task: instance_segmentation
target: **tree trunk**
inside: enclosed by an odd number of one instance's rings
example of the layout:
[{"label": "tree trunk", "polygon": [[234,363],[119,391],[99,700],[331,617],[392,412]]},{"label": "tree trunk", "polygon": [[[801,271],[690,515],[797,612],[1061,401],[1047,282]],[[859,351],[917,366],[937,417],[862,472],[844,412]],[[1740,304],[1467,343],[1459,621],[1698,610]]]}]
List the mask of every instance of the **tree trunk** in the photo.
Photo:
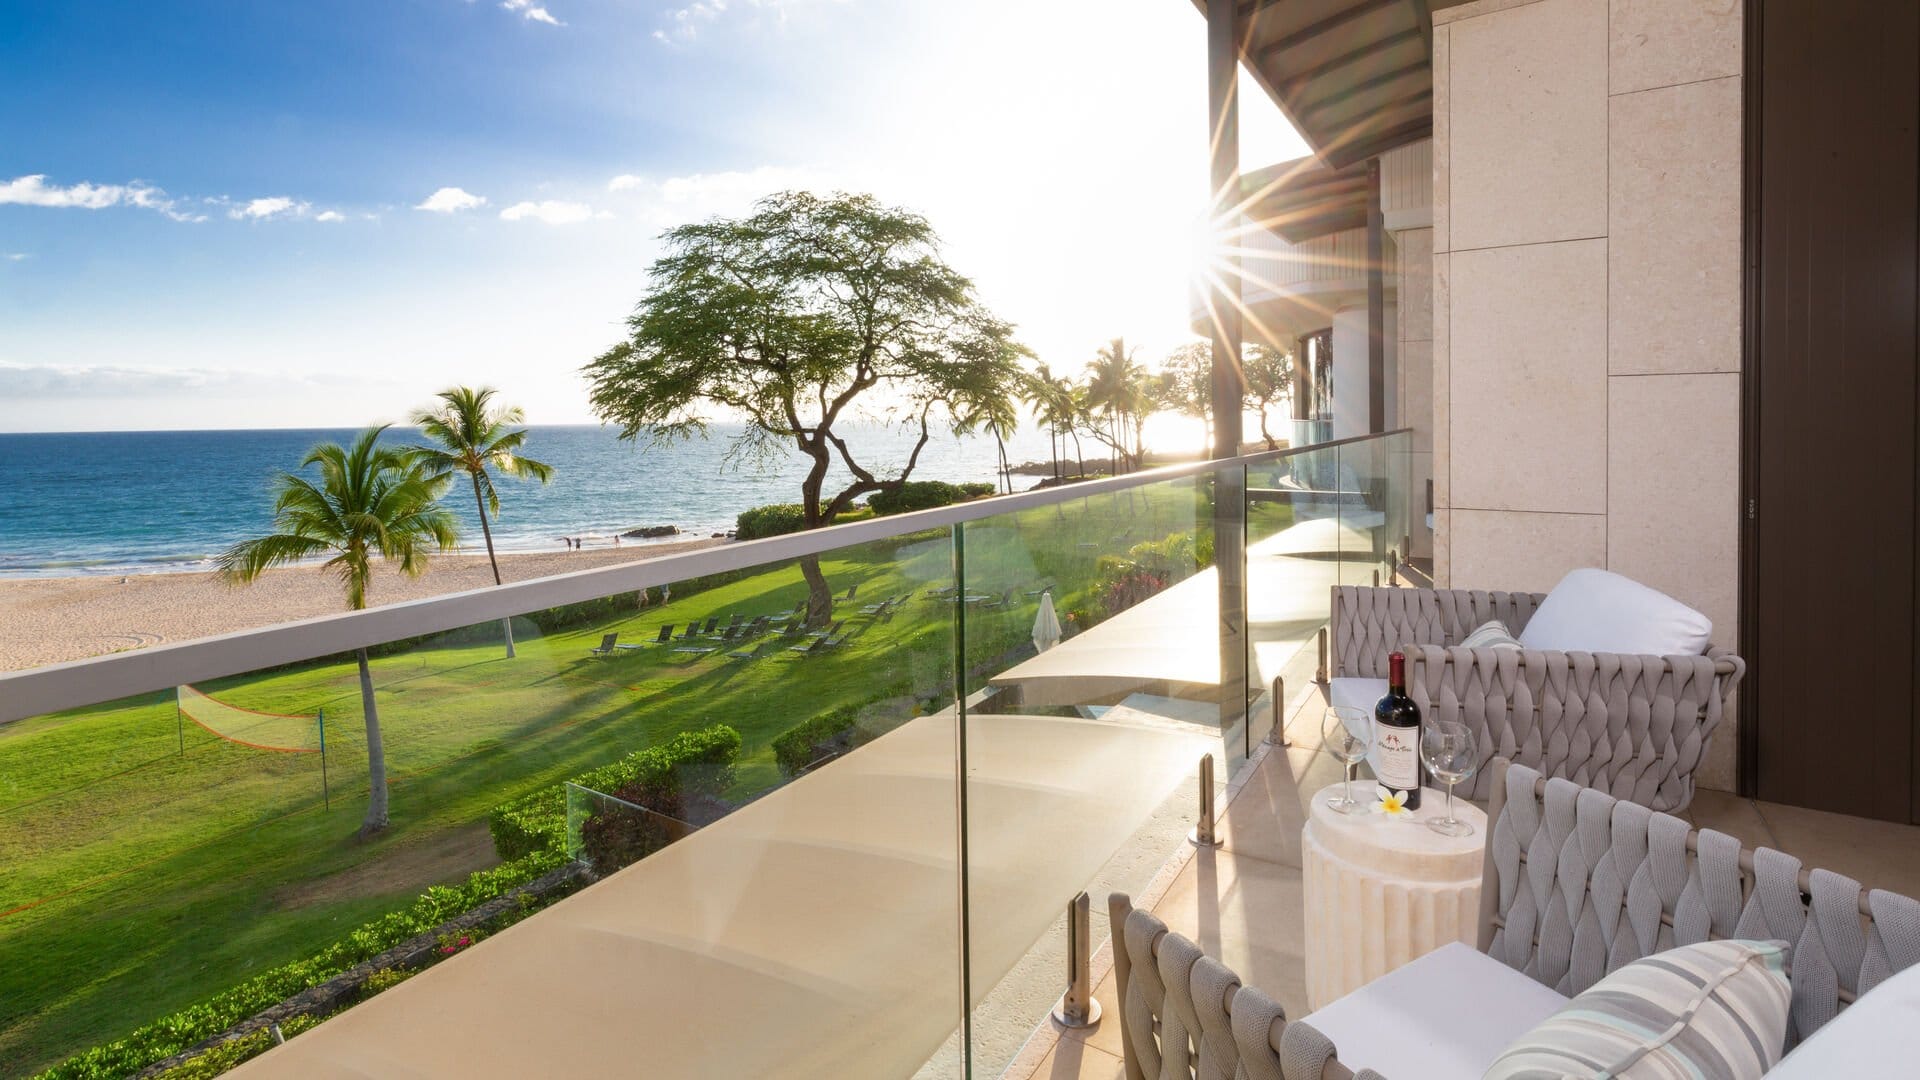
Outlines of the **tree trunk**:
[{"label": "tree trunk", "polygon": [[1003,485],[1006,493],[1012,494],[1010,468],[1003,439],[997,427],[994,431],[996,440],[1002,485],[996,485],[996,491]]},{"label": "tree trunk", "polygon": [[1268,426],[1267,404],[1263,402],[1260,409],[1259,418],[1260,432],[1265,443],[1267,450],[1272,451],[1279,449],[1276,441],[1270,433]]},{"label": "tree trunk", "polygon": [[[482,494],[477,473],[470,473],[477,508],[493,576],[497,587],[502,583],[502,578],[498,565],[490,530],[485,503]],[[510,617],[502,619],[501,625],[506,647],[506,656],[510,659],[515,657],[515,651]]]},{"label": "tree trunk", "polygon": [[[807,617],[807,627],[816,628],[826,625],[831,618],[833,607],[832,589],[822,570],[817,556],[804,556],[799,562],[809,590]],[[824,449],[816,442],[814,447],[801,447],[815,460],[802,484],[804,526],[810,530],[830,523],[822,519],[821,506],[822,485],[829,466],[829,460]]]},{"label": "tree trunk", "polygon": [[1062,479],[1062,473],[1058,439],[1059,433],[1057,424],[1049,422],[1050,444],[1050,449],[1054,478],[1058,484]]},{"label": "tree trunk", "polygon": [[362,647],[357,653],[366,734],[370,789],[369,808],[358,834],[364,838],[384,830],[389,824],[389,803],[384,756],[384,750],[367,651]]}]

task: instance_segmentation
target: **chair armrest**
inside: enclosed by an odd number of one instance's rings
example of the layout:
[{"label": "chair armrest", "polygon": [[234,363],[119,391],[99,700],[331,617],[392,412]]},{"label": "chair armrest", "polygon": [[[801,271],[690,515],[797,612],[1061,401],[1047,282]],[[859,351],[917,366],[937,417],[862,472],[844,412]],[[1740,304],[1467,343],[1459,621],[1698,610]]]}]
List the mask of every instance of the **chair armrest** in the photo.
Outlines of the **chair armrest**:
[{"label": "chair armrest", "polygon": [[1694,789],[1694,774],[1744,672],[1744,661],[1723,649],[1713,648],[1703,656],[1657,656],[1416,645],[1407,648],[1409,694],[1427,718],[1464,722],[1476,735],[1482,768],[1472,782],[1472,798],[1486,798],[1494,778],[1488,764],[1497,756],[1662,811],[1675,812],[1689,805]]},{"label": "chair armrest", "polygon": [[1472,590],[1352,586],[1333,586],[1330,612],[1331,676],[1337,677],[1387,678],[1389,653],[1414,645],[1444,646],[1458,641],[1487,621],[1500,618],[1517,635],[1542,600],[1545,594]]}]

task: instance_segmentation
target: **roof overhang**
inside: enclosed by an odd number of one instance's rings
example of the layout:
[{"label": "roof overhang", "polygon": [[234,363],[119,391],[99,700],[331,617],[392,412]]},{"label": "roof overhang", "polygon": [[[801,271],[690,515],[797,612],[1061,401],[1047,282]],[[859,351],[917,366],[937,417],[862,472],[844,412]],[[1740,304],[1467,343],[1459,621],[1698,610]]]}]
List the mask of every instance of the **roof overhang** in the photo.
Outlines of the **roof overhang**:
[{"label": "roof overhang", "polygon": [[1369,176],[1364,161],[1341,169],[1330,168],[1316,158],[1304,158],[1241,173],[1243,214],[1249,223],[1266,228],[1294,244],[1348,229],[1365,228],[1368,205]]},{"label": "roof overhang", "polygon": [[[1432,128],[1431,0],[1238,0],[1235,9],[1235,34],[1242,63],[1276,103],[1316,155],[1331,168],[1340,171],[1392,148],[1430,136]],[[1204,14],[1208,0],[1194,0]]]}]

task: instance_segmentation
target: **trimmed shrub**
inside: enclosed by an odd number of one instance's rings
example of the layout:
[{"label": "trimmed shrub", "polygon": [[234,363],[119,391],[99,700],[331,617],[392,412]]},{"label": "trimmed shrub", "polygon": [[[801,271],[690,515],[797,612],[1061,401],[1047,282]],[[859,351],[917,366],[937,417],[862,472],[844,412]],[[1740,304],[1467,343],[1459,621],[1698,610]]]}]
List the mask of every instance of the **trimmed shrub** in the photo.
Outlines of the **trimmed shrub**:
[{"label": "trimmed shrub", "polygon": [[566,864],[561,852],[537,851],[522,858],[471,875],[463,886],[430,886],[408,907],[358,926],[330,946],[305,959],[273,968],[205,1001],[145,1025],[124,1038],[90,1049],[42,1073],[39,1080],[99,1080],[130,1075],[199,1043],[296,994],[319,985],[362,962]]},{"label": "trimmed shrub", "polygon": [[958,486],[963,495],[970,499],[996,495],[1000,491],[995,483],[974,481],[961,483]]},{"label": "trimmed shrub", "polygon": [[819,759],[844,753],[871,740],[873,733],[862,730],[859,724],[861,709],[857,707],[844,707],[820,715],[790,729],[773,740],[771,744],[779,769],[788,777],[796,776]]},{"label": "trimmed shrub", "polygon": [[869,498],[868,503],[878,517],[944,506],[965,500],[967,496],[959,486],[942,481],[911,481],[897,487],[877,492]]},{"label": "trimmed shrub", "polygon": [[[681,734],[662,745],[637,751],[613,763],[574,777],[572,783],[601,792],[614,792],[642,780],[670,784],[679,792],[718,796],[733,784],[733,766],[741,747],[740,733],[724,724]],[[567,820],[565,783],[544,787],[496,807],[489,816],[489,829],[496,848],[503,859],[514,860],[534,852],[565,853]]]},{"label": "trimmed shrub", "polygon": [[740,513],[736,520],[736,537],[741,540],[749,540],[800,532],[804,527],[804,508],[799,504],[770,504],[749,509]]}]

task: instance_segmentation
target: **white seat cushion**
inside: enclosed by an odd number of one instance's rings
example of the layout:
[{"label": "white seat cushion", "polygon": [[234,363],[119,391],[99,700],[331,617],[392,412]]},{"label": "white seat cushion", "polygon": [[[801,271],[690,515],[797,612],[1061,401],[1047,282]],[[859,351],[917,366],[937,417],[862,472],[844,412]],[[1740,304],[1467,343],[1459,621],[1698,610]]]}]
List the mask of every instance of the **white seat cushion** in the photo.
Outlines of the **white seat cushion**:
[{"label": "white seat cushion", "polygon": [[1329,680],[1328,697],[1330,705],[1357,708],[1371,715],[1377,702],[1388,693],[1389,680],[1357,677],[1342,677]]},{"label": "white seat cushion", "polygon": [[1523,647],[1535,650],[1663,656],[1701,655],[1711,642],[1712,623],[1703,614],[1658,591],[1623,576],[1600,569],[1587,568],[1571,571],[1551,590],[1518,636]]},{"label": "white seat cushion", "polygon": [[1838,1077],[1889,1077],[1910,1075],[1920,1057],[1920,966],[1914,966],[1894,976],[1862,996],[1819,1029],[1767,1074],[1769,1080],[1827,1080]]},{"label": "white seat cushion", "polygon": [[1464,944],[1454,942],[1419,958],[1302,1018],[1333,1041],[1341,1063],[1350,1069],[1371,1068],[1386,1077],[1477,1080],[1508,1045],[1566,1004],[1568,998]]}]

